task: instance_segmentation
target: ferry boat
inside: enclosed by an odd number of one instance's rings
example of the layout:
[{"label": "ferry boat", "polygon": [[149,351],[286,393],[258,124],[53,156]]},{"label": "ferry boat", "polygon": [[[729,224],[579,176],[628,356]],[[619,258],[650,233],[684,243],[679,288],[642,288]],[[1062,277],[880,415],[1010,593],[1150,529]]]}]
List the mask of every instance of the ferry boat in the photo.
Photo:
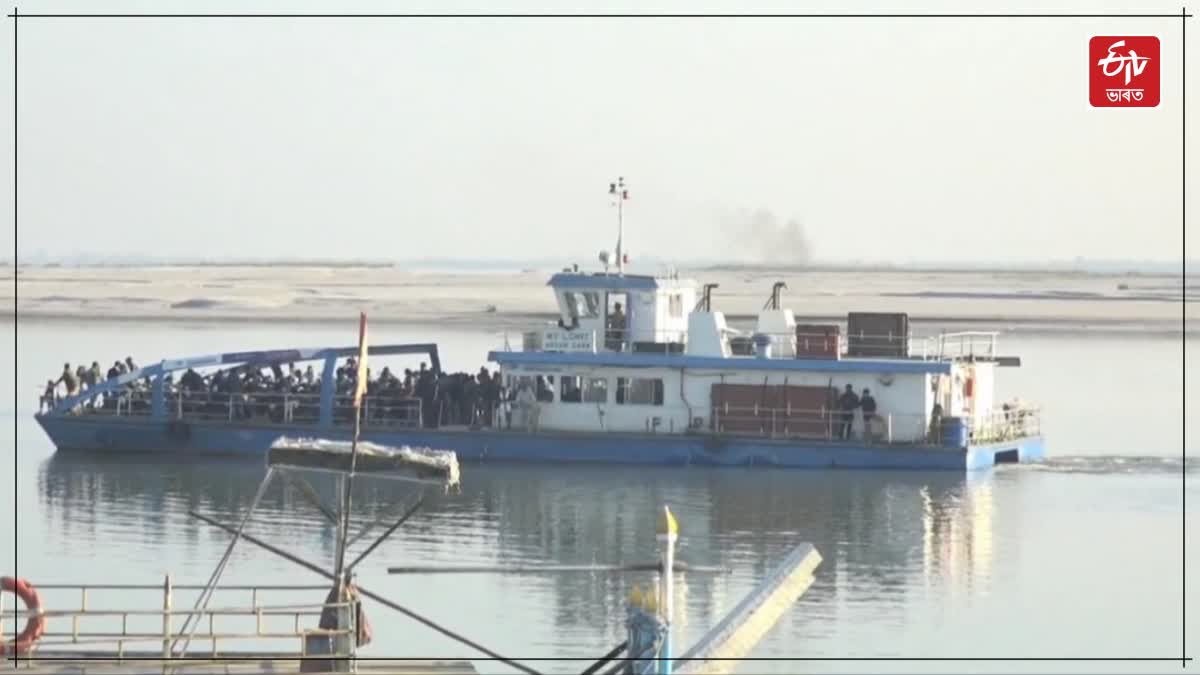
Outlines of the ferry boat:
[{"label": "ferry boat", "polygon": [[[714,304],[714,284],[702,284],[671,271],[658,276],[626,273],[621,206],[626,194],[623,180],[611,186],[617,197],[619,230],[616,256],[600,253],[601,269],[588,272],[573,266],[553,275],[547,282],[559,312],[559,321],[524,332],[519,350],[509,345],[487,353],[486,361],[497,365],[507,396],[463,415],[450,414],[435,388],[441,371],[437,344],[372,345],[371,356],[418,354],[427,356],[434,393],[403,390],[368,394],[362,421],[363,439],[386,445],[448,448],[464,461],[487,460],[692,465],[980,470],[999,463],[1036,462],[1045,456],[1038,409],[1021,401],[997,401],[994,387],[1002,369],[1021,365],[1019,358],[999,354],[996,333],[969,332],[913,337],[906,314],[848,312],[845,326],[798,323],[792,310],[781,307],[782,283],[775,283],[752,329],[734,329]],[[166,360],[116,377],[58,402],[36,418],[59,450],[132,451],[208,454],[264,454],[281,436],[312,435],[345,440],[354,432],[346,393],[339,390],[337,372],[357,351],[356,347],[242,352]],[[245,373],[315,362],[321,374],[319,389],[306,394],[292,391],[214,391],[176,386],[173,377],[207,370],[240,382]]]}]

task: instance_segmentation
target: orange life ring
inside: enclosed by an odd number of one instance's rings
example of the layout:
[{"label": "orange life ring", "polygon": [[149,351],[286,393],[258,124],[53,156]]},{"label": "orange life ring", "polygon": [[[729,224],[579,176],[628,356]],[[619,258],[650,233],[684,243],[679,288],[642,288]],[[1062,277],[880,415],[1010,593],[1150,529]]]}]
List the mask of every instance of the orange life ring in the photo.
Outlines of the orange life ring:
[{"label": "orange life ring", "polygon": [[0,577],[0,591],[11,592],[21,598],[27,609],[34,613],[30,615],[24,629],[13,643],[9,643],[0,638],[0,655],[6,655],[11,647],[16,655],[23,655],[31,651],[35,642],[42,637],[46,628],[46,619],[42,611],[42,604],[40,595],[26,580],[9,577]]}]

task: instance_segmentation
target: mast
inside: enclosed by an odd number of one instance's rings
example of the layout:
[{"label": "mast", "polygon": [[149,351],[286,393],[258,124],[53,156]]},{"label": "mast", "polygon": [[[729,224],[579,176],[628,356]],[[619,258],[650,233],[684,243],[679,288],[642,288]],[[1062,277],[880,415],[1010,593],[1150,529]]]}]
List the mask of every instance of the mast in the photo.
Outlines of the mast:
[{"label": "mast", "polygon": [[629,197],[623,177],[619,177],[617,182],[610,184],[609,194],[615,196],[618,215],[618,237],[616,247],[616,258],[618,275],[623,275],[626,256],[623,249],[623,204]]},{"label": "mast", "polygon": [[339,531],[335,567],[335,579],[339,589],[339,601],[348,581],[345,577],[345,555],[348,545],[351,505],[351,496],[357,457],[357,445],[360,437],[362,400],[367,388],[367,319],[365,313],[360,313],[359,353],[357,362],[355,388],[353,400],[354,416],[354,426],[351,449],[350,473],[340,476],[340,495],[344,501]]}]

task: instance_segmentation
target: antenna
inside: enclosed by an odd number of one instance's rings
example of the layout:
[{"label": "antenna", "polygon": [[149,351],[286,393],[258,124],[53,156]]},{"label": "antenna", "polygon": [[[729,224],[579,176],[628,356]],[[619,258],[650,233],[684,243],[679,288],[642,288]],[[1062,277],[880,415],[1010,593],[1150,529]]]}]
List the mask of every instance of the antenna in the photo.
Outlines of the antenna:
[{"label": "antenna", "polygon": [[615,196],[618,213],[618,236],[615,253],[617,270],[618,275],[623,275],[625,262],[627,258],[623,248],[623,204],[628,198],[628,192],[623,177],[619,177],[616,183],[610,183],[609,194]]}]

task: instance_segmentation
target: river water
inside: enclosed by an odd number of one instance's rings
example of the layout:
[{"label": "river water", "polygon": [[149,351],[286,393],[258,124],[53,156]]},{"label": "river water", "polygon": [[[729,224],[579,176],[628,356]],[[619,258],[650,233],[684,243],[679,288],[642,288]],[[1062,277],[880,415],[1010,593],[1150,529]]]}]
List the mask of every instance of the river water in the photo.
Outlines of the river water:
[{"label": "river water", "polygon": [[[1002,351],[1022,356],[1023,368],[1000,371],[1000,394],[1042,403],[1050,460],[1041,466],[1007,466],[983,474],[745,469],[584,467],[466,464],[461,495],[429,495],[426,507],[359,568],[359,583],[511,657],[549,672],[574,672],[623,639],[624,601],[639,575],[552,574],[531,576],[393,576],[388,565],[587,563],[638,562],[653,559],[656,510],[669,503],[681,523],[680,558],[690,564],[728,566],[730,574],[686,574],[677,585],[678,645],[687,646],[715,622],[794,544],[811,541],[825,558],[809,591],[754,650],[739,672],[1119,671],[1177,671],[1180,663],[850,661],[841,658],[1174,657],[1183,653],[1184,497],[1187,503],[1187,556],[1194,561],[1197,490],[1192,461],[1181,461],[1185,423],[1200,419],[1194,398],[1184,409],[1182,351],[1179,337],[1081,334],[1005,336]],[[160,583],[168,572],[176,584],[204,582],[223,553],[228,537],[186,515],[192,508],[229,522],[248,505],[263,474],[262,461],[196,460],[58,455],[33,419],[40,384],[60,371],[64,361],[108,364],[129,354],[138,362],[221,351],[353,344],[357,329],[276,324],[120,323],[10,323],[1,331],[8,347],[18,349],[16,382],[0,389],[4,426],[0,523],[20,522],[19,537],[0,537],[3,567],[37,583]],[[325,566],[332,556],[333,532],[293,491],[269,492],[247,531]],[[376,638],[363,655],[471,659],[482,673],[512,671],[384,607],[366,603]],[[486,351],[503,343],[502,334],[373,326],[373,343],[438,341],[445,369],[477,369]],[[318,576],[247,544],[237,549],[224,578],[229,583],[319,584]],[[415,495],[413,487],[362,484],[355,498],[368,519]],[[43,594],[53,607],[78,606],[78,595],[50,589]],[[1199,615],[1191,615],[1186,633],[1190,652],[1195,652]],[[1186,584],[1189,609],[1196,609],[1197,581]],[[1196,455],[1194,424],[1187,429],[1187,455]],[[162,600],[151,592],[144,607]],[[302,602],[320,602],[320,590]]]}]

